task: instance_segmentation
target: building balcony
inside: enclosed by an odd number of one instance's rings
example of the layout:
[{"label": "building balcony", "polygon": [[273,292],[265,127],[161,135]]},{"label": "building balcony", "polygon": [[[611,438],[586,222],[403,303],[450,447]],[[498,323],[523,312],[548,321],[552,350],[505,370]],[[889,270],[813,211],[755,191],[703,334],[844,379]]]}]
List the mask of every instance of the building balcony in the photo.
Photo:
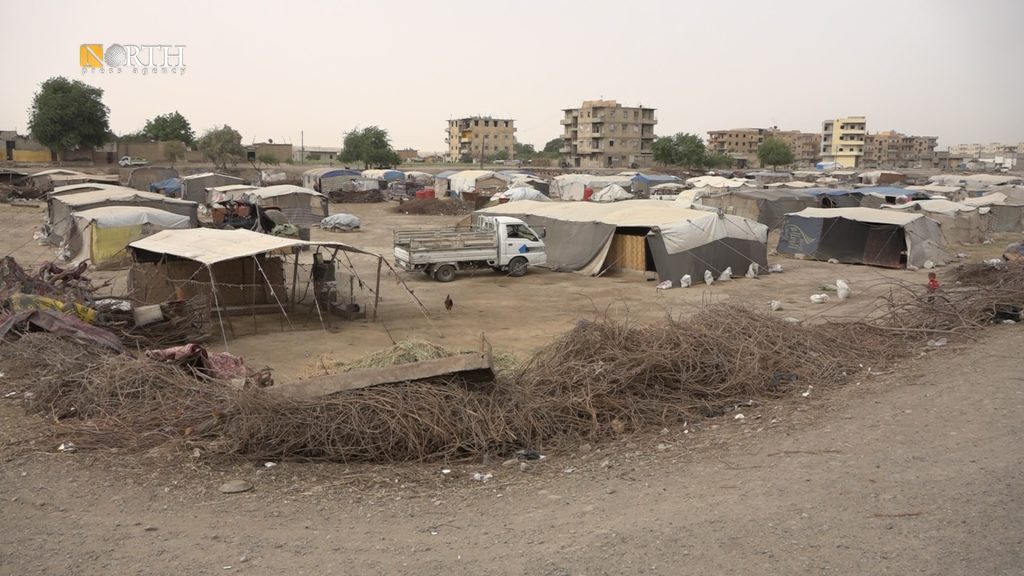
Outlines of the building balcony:
[{"label": "building balcony", "polygon": [[576,125],[578,121],[578,117],[575,117],[571,118],[564,118],[560,120],[560,124],[563,125]]}]

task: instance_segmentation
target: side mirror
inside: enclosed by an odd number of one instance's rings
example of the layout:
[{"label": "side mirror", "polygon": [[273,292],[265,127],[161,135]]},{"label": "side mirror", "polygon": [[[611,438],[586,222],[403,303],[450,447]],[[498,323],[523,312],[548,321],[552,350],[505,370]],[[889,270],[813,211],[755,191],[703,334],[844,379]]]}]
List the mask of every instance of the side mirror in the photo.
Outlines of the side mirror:
[{"label": "side mirror", "polygon": [[546,238],[546,228],[540,228],[539,233],[540,238]]}]

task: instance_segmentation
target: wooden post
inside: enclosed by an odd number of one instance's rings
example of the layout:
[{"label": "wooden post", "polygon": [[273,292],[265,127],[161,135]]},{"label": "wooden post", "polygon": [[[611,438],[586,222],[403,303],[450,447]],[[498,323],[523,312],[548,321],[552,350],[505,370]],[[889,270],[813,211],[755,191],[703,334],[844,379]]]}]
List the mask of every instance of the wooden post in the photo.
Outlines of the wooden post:
[{"label": "wooden post", "polygon": [[380,299],[380,285],[381,271],[383,262],[383,258],[378,258],[378,263],[376,275],[375,295],[374,302],[374,308],[372,317],[372,321],[376,321],[377,317],[377,311]]}]

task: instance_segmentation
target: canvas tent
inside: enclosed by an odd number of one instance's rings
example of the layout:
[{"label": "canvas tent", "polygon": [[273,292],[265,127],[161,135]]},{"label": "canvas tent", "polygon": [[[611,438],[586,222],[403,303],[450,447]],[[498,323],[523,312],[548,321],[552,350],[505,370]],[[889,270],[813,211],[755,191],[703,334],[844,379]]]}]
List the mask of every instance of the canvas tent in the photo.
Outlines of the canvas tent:
[{"label": "canvas tent", "polygon": [[706,193],[695,200],[703,205],[721,209],[727,213],[751,219],[766,225],[772,230],[781,228],[787,214],[811,207],[855,207],[860,205],[861,195],[853,190],[824,188],[802,189],[779,188],[757,189],[743,187],[725,191]]},{"label": "canvas tent", "polygon": [[74,226],[62,245],[60,252],[74,264],[88,259],[95,266],[102,269],[116,268],[130,263],[125,248],[131,243],[161,230],[191,228],[192,224],[187,216],[145,206],[106,206],[73,213]]},{"label": "canvas tent", "polygon": [[169,198],[159,194],[120,187],[111,187],[101,189],[53,197],[48,200],[48,224],[50,232],[65,239],[73,224],[72,213],[107,206],[140,206],[160,209],[176,214],[187,216],[192,226],[198,226],[198,205],[194,202],[173,198]]},{"label": "canvas tent", "polygon": [[433,183],[434,175],[425,172],[417,171],[407,171],[405,175],[406,182],[417,185],[427,186]]},{"label": "canvas tent", "polygon": [[905,180],[905,175],[901,172],[882,170],[875,170],[863,172],[858,175],[859,182],[863,184],[874,186],[889,184],[900,183]]},{"label": "canvas tent", "polygon": [[443,197],[447,194],[449,187],[449,178],[453,175],[458,173],[458,170],[445,170],[434,175],[434,181],[433,186],[435,190],[435,194],[439,197]]},{"label": "canvas tent", "polygon": [[549,195],[555,199],[581,201],[585,199],[585,191],[588,187],[594,192],[613,184],[617,185],[625,189],[631,188],[632,184],[631,176],[598,176],[586,174],[565,174],[554,177],[550,184]]},{"label": "canvas tent", "polygon": [[302,174],[302,186],[310,189],[319,191],[324,194],[328,194],[329,192],[341,190],[344,182],[362,177],[361,171],[342,168],[324,167],[307,170]]},{"label": "canvas tent", "polygon": [[48,198],[65,195],[111,188],[124,188],[115,184],[87,182],[61,186],[53,188],[47,195]]},{"label": "canvas tent", "polygon": [[244,183],[243,179],[224,174],[207,172],[190,175],[183,177],[181,189],[180,198],[203,204],[209,204],[209,199],[207,191],[210,188],[229,185],[240,185]]},{"label": "canvas tent", "polygon": [[954,242],[974,244],[983,242],[986,238],[986,226],[979,208],[943,199],[930,199],[910,202],[898,205],[883,205],[881,208],[923,213],[940,224],[946,242]]},{"label": "canvas tent", "polygon": [[858,191],[864,195],[861,205],[868,208],[878,208],[884,204],[900,204],[915,200],[923,200],[931,198],[928,194],[923,191],[906,188],[878,186],[880,187],[870,187],[860,188]]},{"label": "canvas tent", "polygon": [[987,208],[988,213],[984,215],[987,232],[1024,232],[1024,187],[1016,186],[1003,186],[992,189],[997,190],[980,197],[964,199],[964,205]]},{"label": "canvas tent", "polygon": [[390,169],[369,169],[362,172],[361,176],[365,178],[388,181],[405,181],[405,174],[401,171]]},{"label": "canvas tent", "polygon": [[527,186],[518,186],[496,194],[490,199],[499,201],[503,199],[514,202],[528,200],[547,202],[551,200],[537,189]]},{"label": "canvas tent", "polygon": [[778,245],[778,253],[801,254],[820,260],[835,259],[844,263],[858,263],[893,268],[900,268],[910,265],[922,268],[927,260],[937,265],[946,263],[945,241],[938,223],[922,214],[901,211],[864,208],[807,208],[799,212],[786,215]]},{"label": "canvas tent", "polygon": [[[321,256],[313,258],[333,268],[338,265],[337,253],[342,252],[370,255],[378,261],[376,283],[359,281],[359,286],[365,289],[374,284],[374,319],[376,317],[379,294],[381,266],[389,266],[382,256],[339,242],[309,242],[243,230],[219,230],[211,228],[197,228],[190,230],[165,230],[131,243],[129,247],[133,262],[127,285],[135,298],[142,303],[155,304],[168,300],[201,296],[211,303],[220,320],[221,332],[227,342],[225,323],[232,309],[279,311],[287,318],[302,294],[314,294],[312,300],[322,319],[330,314],[320,309],[322,297],[326,297],[317,286],[324,271],[323,265],[305,266],[300,273],[300,248],[309,247]],[[289,257],[293,258],[291,283],[293,288],[289,296],[285,260]],[[307,271],[305,286],[298,284],[298,276]],[[350,261],[347,268],[356,277]],[[325,299],[323,305],[331,304]]]},{"label": "canvas tent", "polygon": [[451,196],[460,196],[464,192],[491,193],[505,190],[508,186],[506,182],[497,176],[494,172],[485,170],[464,170],[449,176],[447,189]]},{"label": "canvas tent", "polygon": [[264,208],[273,207],[279,208],[291,224],[297,227],[307,229],[319,224],[321,220],[329,214],[327,197],[323,194],[310,189],[298,186],[285,184],[261,188],[255,188],[244,192],[244,197],[254,204]]},{"label": "canvas tent", "polygon": [[748,180],[741,178],[727,178],[722,176],[712,175],[705,175],[687,179],[685,183],[694,188],[736,188],[751,185]]},{"label": "canvas tent", "polygon": [[542,228],[546,231],[547,266],[557,271],[574,271],[594,276],[612,267],[655,272],[661,280],[671,280],[677,287],[683,274],[690,274],[695,280],[701,278],[706,270],[716,275],[729,266],[738,274],[754,262],[765,269],[767,265],[767,230],[765,226],[744,218],[689,208],[656,200],[629,200],[608,204],[585,202],[538,202],[526,201],[496,205],[479,211],[475,215],[505,215],[521,218],[534,228]]},{"label": "canvas tent", "polygon": [[616,202],[631,199],[635,196],[617,184],[611,184],[593,193],[588,201],[597,202]]},{"label": "canvas tent", "polygon": [[150,184],[171,178],[175,178],[179,177],[178,171],[174,168],[154,166],[145,166],[130,169],[127,179],[127,186],[142,191],[149,191]]},{"label": "canvas tent", "polygon": [[645,174],[641,172],[630,171],[620,173],[617,175],[631,178],[631,186],[627,190],[634,193],[638,193],[643,196],[649,196],[653,188],[659,185],[683,183],[678,176],[659,174]]}]

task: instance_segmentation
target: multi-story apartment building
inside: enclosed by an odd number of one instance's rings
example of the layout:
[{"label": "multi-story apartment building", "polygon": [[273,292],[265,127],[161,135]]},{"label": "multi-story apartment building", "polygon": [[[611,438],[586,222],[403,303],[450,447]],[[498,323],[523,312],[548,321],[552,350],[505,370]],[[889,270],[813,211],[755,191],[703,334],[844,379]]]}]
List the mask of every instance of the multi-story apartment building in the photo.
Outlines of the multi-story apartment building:
[{"label": "multi-story apartment building", "polygon": [[847,117],[825,120],[822,125],[821,155],[823,163],[831,163],[842,168],[855,168],[861,165],[864,154],[866,127],[866,118],[862,116],[851,116]]},{"label": "multi-story apartment building", "polygon": [[821,138],[821,134],[786,130],[779,130],[777,126],[766,129],[760,128],[746,128],[712,131],[708,132],[709,137],[706,146],[707,152],[726,154],[734,159],[738,168],[760,167],[757,152],[761,143],[770,138],[782,141],[789,145],[795,156],[795,164],[799,166],[812,166],[818,161]]},{"label": "multi-story apartment building", "polygon": [[564,164],[572,167],[587,168],[644,167],[653,164],[654,127],[657,121],[654,108],[644,107],[625,107],[613,100],[594,100],[583,102],[580,108],[564,109],[562,145],[560,150]]},{"label": "multi-story apartment building", "polygon": [[971,144],[960,144],[952,145],[948,148],[950,155],[976,159],[985,156],[993,156],[1011,153],[1024,154],[1024,143],[1019,143],[1015,145],[1010,144],[994,143],[982,144],[975,143]]},{"label": "multi-story apartment building", "polygon": [[863,167],[913,167],[918,165],[931,164],[935,158],[934,150],[937,145],[937,138],[930,136],[916,136],[904,134],[891,130],[866,134],[864,140]]},{"label": "multi-story apartment building", "polygon": [[476,116],[449,120],[446,141],[449,150],[445,159],[449,162],[458,162],[463,160],[476,161],[502,155],[509,159],[514,158],[515,131],[514,120],[494,118],[487,116]]}]

